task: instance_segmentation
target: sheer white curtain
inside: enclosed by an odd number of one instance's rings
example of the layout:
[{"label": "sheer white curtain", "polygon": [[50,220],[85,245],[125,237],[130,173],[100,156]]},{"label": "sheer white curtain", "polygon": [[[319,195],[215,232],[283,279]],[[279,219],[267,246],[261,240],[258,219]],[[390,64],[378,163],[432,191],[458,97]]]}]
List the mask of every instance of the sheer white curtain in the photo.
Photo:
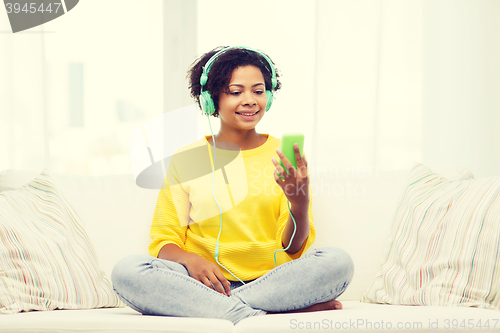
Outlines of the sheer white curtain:
[{"label": "sheer white curtain", "polygon": [[421,3],[414,1],[318,1],[316,10],[317,94],[318,107],[314,130],[316,145],[322,148],[315,151],[318,165],[332,165],[350,171],[359,167],[365,170],[405,168],[413,161],[421,158],[421,25]]},{"label": "sheer white curtain", "polygon": [[10,168],[40,171],[46,167],[55,172],[102,175],[108,174],[131,173],[131,167],[128,152],[128,137],[132,130],[145,121],[163,113],[163,24],[161,0],[151,0],[146,3],[133,0],[87,0],[81,2],[72,10],[59,18],[28,30],[12,34],[6,12],[0,9],[0,123],[0,170]]},{"label": "sheer white curtain", "polygon": [[[434,167],[459,165],[468,168],[478,177],[500,174],[500,98],[500,43],[500,2],[493,0],[476,1],[472,0],[315,0],[256,0],[251,3],[227,0],[198,1],[158,0],[143,2],[132,0],[86,0],[65,16],[23,33],[0,33],[0,168],[40,169],[47,166],[58,172],[97,174],[130,172],[126,138],[137,126],[165,112],[194,102],[188,96],[185,72],[194,58],[219,45],[241,45],[260,49],[269,54],[279,68],[283,87],[256,130],[279,137],[285,132],[302,132],[306,135],[305,148],[313,172],[353,173],[357,170],[378,170],[407,168],[416,160]],[[0,29],[4,32],[10,30],[5,12],[0,11]],[[210,134],[207,118],[199,116],[205,134]],[[219,120],[211,118],[214,134],[218,131]]]},{"label": "sheer white curtain", "polygon": [[14,36],[6,32],[10,30],[9,22],[5,11],[0,10],[0,31],[3,31],[0,35],[0,169],[13,168],[26,168],[32,166],[41,166],[48,162],[48,148],[44,140],[47,129],[47,120],[45,116],[46,102],[44,91],[43,76],[42,41],[40,37],[41,27],[36,27],[31,32]]},{"label": "sheer white curtain", "polygon": [[429,1],[424,1],[423,12],[424,31],[423,48],[423,131],[422,150],[424,163],[431,165],[457,165],[470,169],[476,178],[500,175],[500,61],[500,1],[492,0],[477,1],[463,0],[455,1],[451,0]]}]

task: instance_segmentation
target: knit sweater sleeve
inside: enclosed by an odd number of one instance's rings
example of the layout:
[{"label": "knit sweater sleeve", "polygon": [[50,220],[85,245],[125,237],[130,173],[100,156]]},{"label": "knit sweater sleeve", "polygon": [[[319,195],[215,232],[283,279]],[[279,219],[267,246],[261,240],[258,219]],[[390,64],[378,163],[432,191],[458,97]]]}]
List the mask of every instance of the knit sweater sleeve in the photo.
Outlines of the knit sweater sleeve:
[{"label": "knit sweater sleeve", "polygon": [[175,244],[186,251],[186,233],[188,225],[190,208],[189,195],[184,189],[178,175],[175,165],[172,160],[168,168],[166,177],[158,196],[152,223],[150,234],[152,240],[149,246],[149,252],[152,257],[157,257],[162,247],[167,244],[171,243]]}]

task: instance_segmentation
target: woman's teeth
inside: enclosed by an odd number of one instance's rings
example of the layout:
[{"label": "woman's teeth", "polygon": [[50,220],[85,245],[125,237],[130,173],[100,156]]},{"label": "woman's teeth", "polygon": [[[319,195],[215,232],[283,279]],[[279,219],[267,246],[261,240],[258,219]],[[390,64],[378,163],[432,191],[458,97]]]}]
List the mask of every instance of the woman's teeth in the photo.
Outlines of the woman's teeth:
[{"label": "woman's teeth", "polygon": [[238,114],[247,116],[251,116],[256,114],[260,111],[258,111],[254,113],[243,113],[235,112]]}]

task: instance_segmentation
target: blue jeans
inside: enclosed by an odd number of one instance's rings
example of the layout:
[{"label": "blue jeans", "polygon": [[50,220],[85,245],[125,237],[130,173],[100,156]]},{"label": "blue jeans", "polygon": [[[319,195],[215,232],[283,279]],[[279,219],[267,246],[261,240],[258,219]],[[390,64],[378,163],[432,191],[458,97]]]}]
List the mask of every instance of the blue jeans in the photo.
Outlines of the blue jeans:
[{"label": "blue jeans", "polygon": [[333,300],[343,293],[351,281],[354,269],[352,260],[348,253],[341,249],[333,247],[325,247],[309,251],[300,258],[278,266],[262,276],[244,285],[237,281],[231,281],[231,296],[224,295],[191,278],[183,265],[170,261],[156,258],[146,255],[134,255],[123,258],[115,266],[112,272],[112,282],[115,290],[124,303],[142,314],[188,317],[217,318],[230,320],[235,324],[241,320],[251,316],[264,315],[268,312],[282,312],[302,309],[315,304]]}]

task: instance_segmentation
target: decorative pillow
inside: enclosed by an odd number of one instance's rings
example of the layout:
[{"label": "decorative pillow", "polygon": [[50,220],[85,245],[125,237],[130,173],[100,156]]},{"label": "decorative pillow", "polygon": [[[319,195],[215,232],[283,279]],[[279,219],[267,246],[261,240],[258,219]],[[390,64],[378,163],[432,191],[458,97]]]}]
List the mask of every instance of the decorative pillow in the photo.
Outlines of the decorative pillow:
[{"label": "decorative pillow", "polygon": [[78,215],[56,187],[51,176],[44,170],[39,176],[17,190],[0,192],[0,313],[13,313],[34,310],[73,309],[84,309],[106,307],[124,307],[114,291],[110,282],[99,268],[95,252]]},{"label": "decorative pillow", "polygon": [[455,181],[451,181],[442,177],[423,165],[417,164],[409,174],[406,187],[396,211],[390,234],[387,239],[380,259],[382,268],[362,298],[362,302],[382,303],[406,305],[453,306],[468,306],[500,310],[500,177]]}]

